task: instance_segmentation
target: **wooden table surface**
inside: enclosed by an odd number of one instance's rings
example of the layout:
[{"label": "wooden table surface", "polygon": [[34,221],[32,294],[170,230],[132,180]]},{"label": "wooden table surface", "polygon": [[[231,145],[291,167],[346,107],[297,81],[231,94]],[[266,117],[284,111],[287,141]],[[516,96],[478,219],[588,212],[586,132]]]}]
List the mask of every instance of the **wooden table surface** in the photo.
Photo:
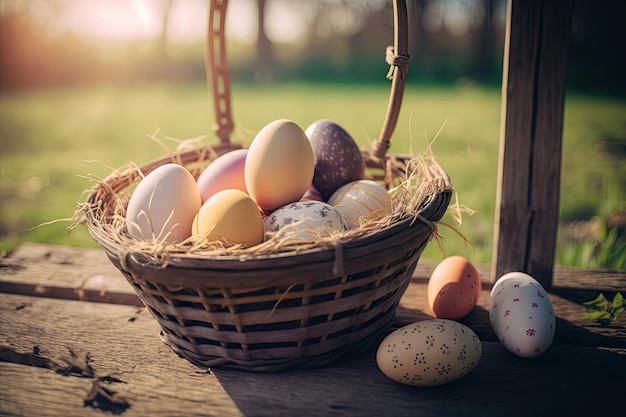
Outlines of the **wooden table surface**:
[{"label": "wooden table surface", "polygon": [[[385,377],[377,368],[374,350],[324,368],[263,374],[225,369],[202,370],[181,359],[159,340],[157,323],[141,305],[130,286],[99,249],[82,249],[40,244],[25,244],[0,263],[0,415],[19,416],[99,416],[103,415],[152,416],[440,416],[454,415],[513,416],[565,415],[569,416],[622,414],[625,402],[622,397],[626,391],[626,312],[607,328],[581,319],[582,303],[603,291],[607,297],[626,289],[626,274],[606,273],[560,268],[555,273],[555,287],[549,291],[557,317],[557,328],[553,345],[544,355],[533,359],[520,358],[506,351],[498,342],[489,324],[488,307],[490,285],[485,284],[477,306],[472,313],[460,321],[473,329],[482,341],[483,355],[477,367],[462,379],[439,387],[423,388],[404,386]],[[396,326],[431,318],[426,301],[426,282],[436,262],[421,261],[397,311]],[[488,276],[488,265],[477,265],[481,276]]]}]

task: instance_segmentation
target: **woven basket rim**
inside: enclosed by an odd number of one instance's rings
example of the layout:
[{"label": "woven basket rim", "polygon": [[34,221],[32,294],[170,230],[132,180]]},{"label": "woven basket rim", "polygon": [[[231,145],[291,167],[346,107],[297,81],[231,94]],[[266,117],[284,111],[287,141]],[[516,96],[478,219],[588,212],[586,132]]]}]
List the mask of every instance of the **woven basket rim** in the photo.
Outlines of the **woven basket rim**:
[{"label": "woven basket rim", "polygon": [[[406,6],[404,0],[394,0],[395,32],[392,53],[392,92],[381,138],[371,150],[362,150],[366,168],[373,168],[366,177],[384,183],[387,190],[392,190],[392,211],[381,218],[372,216],[356,234],[348,232],[300,246],[294,244],[226,250],[198,249],[193,239],[174,244],[142,242],[127,233],[124,216],[129,190],[146,174],[167,163],[179,163],[195,175],[211,158],[242,147],[230,142],[228,136],[232,127],[229,105],[215,107],[228,109],[217,132],[223,143],[192,150],[182,150],[162,156],[143,165],[114,171],[86,192],[87,198],[76,214],[109,259],[123,274],[160,326],[162,341],[178,354],[200,367],[222,366],[260,372],[328,365],[349,353],[356,354],[375,345],[392,324],[395,312],[422,252],[432,238],[438,238],[437,225],[448,209],[454,190],[449,178],[432,154],[418,157],[387,153],[399,110],[408,60],[404,53],[406,46]],[[210,26],[220,20],[220,40],[224,42],[223,23],[227,2],[212,0]],[[227,81],[226,67],[211,62],[211,68]],[[220,61],[224,52],[222,48],[209,56]],[[228,88],[213,98],[228,100]],[[217,44],[209,41],[210,49]]]},{"label": "woven basket rim", "polygon": [[[367,246],[387,237],[395,234],[411,225],[416,221],[422,223],[434,231],[436,227],[435,223],[440,220],[442,213],[437,213],[436,208],[442,204],[442,199],[448,199],[453,190],[444,190],[436,195],[419,215],[406,214],[392,223],[378,230],[347,240],[335,240],[345,249],[353,249]],[[317,246],[310,248],[279,251],[271,253],[249,253],[236,255],[181,253],[172,254],[174,258],[182,260],[194,260],[207,261],[233,262],[234,266],[247,260],[255,260],[260,261],[264,259],[272,260],[316,254],[322,252],[334,252],[333,247],[325,246]],[[93,211],[86,211],[85,222],[91,235],[97,242],[111,249],[115,247],[126,247],[123,243],[115,240],[108,229],[102,227],[102,221],[96,218]],[[151,254],[151,252],[138,250],[129,252]],[[92,197],[95,191],[88,198]],[[185,263],[183,261],[175,263]]]}]

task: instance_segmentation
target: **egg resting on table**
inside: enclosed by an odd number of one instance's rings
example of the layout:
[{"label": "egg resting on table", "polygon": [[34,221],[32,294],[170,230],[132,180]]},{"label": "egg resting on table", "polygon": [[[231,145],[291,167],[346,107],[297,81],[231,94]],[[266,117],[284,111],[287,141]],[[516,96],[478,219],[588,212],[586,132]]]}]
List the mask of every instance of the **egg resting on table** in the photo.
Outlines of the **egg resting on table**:
[{"label": "egg resting on table", "polygon": [[478,364],[482,355],[482,345],[476,334],[468,327],[455,321],[444,319],[433,319],[415,322],[400,328],[392,332],[382,341],[377,350],[376,361],[381,372],[391,379],[406,385],[425,387],[441,385],[457,380],[472,371]]},{"label": "egg resting on table", "polygon": [[529,275],[521,272],[510,272],[498,279],[492,288],[490,295],[490,323],[499,341],[508,350],[519,357],[532,358],[541,355],[549,348],[554,338],[556,327],[556,319],[550,298],[541,284]]},{"label": "egg resting on table", "polygon": [[482,289],[482,284],[476,268],[465,258],[461,256],[449,256],[440,262],[432,272],[427,285],[427,300],[432,312],[435,317],[456,320],[462,318],[471,312],[476,305]]}]

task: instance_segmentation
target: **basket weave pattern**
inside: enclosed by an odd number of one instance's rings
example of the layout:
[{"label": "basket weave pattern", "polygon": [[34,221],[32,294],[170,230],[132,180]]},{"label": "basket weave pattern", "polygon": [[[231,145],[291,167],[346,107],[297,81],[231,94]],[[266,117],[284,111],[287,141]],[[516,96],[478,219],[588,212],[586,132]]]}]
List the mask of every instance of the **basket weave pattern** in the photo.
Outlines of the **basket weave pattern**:
[{"label": "basket weave pattern", "polygon": [[[136,173],[116,172],[92,189],[87,199],[85,221],[92,237],[98,242],[114,265],[121,271],[160,326],[162,340],[177,353],[200,367],[225,366],[257,371],[276,371],[290,368],[328,365],[346,355],[360,352],[378,344],[392,324],[397,306],[409,283],[420,256],[435,230],[435,223],[445,214],[451,197],[451,189],[439,191],[418,214],[409,214],[378,230],[352,239],[334,241],[333,245],[272,253],[199,256],[178,251],[167,256],[165,261],[153,252],[137,249],[116,238],[112,230],[117,194],[137,181]],[[371,150],[364,150],[363,155],[368,167],[383,169],[388,188],[398,174],[390,168],[397,166],[388,162],[396,157],[385,154],[398,112],[403,83],[404,71],[395,71],[389,110],[383,130],[383,140]],[[394,1],[396,22],[395,51],[406,30],[404,1]],[[178,157],[182,165],[204,163],[208,152],[190,152]],[[141,167],[144,174],[172,160],[167,156]],[[225,141],[211,150],[219,154],[237,148]],[[232,123],[230,116],[218,115],[218,120],[225,125],[216,129],[223,133]],[[218,13],[224,14],[225,2],[216,2],[221,5]]]}]

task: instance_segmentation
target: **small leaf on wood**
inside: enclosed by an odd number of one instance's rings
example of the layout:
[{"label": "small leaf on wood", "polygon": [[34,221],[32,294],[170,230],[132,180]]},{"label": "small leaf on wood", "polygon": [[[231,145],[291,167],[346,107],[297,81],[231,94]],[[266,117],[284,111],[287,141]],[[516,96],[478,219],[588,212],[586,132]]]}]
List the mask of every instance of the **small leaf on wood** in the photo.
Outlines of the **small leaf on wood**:
[{"label": "small leaf on wood", "polygon": [[591,311],[591,312],[584,314],[583,314],[582,318],[585,319],[596,321],[604,320],[606,319],[610,319],[610,313],[606,311]]},{"label": "small leaf on wood", "polygon": [[603,293],[601,293],[593,300],[587,301],[582,303],[587,309],[588,311],[603,310],[608,306],[608,301],[605,297]]},{"label": "small leaf on wood", "polygon": [[625,307],[624,303],[624,299],[621,293],[618,292],[614,297],[612,303],[612,309],[613,313],[617,315],[618,314],[624,311]]}]

